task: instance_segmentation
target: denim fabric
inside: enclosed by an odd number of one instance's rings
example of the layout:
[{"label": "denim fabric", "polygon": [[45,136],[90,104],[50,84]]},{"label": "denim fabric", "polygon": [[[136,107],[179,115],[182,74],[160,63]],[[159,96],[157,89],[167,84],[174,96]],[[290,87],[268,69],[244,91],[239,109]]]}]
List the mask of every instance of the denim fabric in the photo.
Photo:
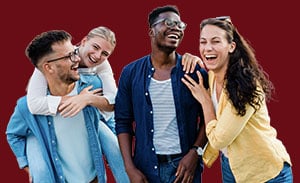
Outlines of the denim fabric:
[{"label": "denim fabric", "polygon": [[[160,182],[163,183],[172,183],[174,182],[176,178],[175,174],[177,170],[177,168],[182,157],[178,157],[165,163],[161,163],[159,166],[159,172]],[[203,164],[200,166],[202,167],[200,171],[198,168],[197,168],[195,172],[193,182],[191,183],[200,183],[202,182],[202,178],[201,174],[202,172]]]},{"label": "denim fabric", "polygon": [[112,116],[108,119],[105,121],[105,123],[114,134],[116,135],[115,124],[114,114],[112,114]]},{"label": "denim fabric", "polygon": [[282,170],[279,175],[272,179],[266,182],[267,183],[293,183],[293,177],[292,170],[289,164],[288,163],[284,163],[284,166]]},{"label": "denim fabric", "polygon": [[100,121],[99,125],[98,134],[101,146],[102,151],[105,156],[109,166],[117,183],[128,183],[130,182],[127,173],[126,173],[124,164],[122,156],[120,150],[118,142],[117,137],[107,125],[101,121]]},{"label": "denim fabric", "polygon": [[[152,113],[153,109],[149,92],[149,87],[151,78],[155,70],[151,63],[150,55],[147,55],[125,66],[120,77],[116,99],[115,110],[116,130],[117,134],[123,133],[127,133],[135,136],[134,162],[136,167],[145,174],[149,182],[159,182],[159,177],[158,162],[153,142],[153,117]],[[184,156],[188,152],[195,142],[198,135],[199,123],[199,118],[202,126],[204,123],[204,119],[202,107],[192,95],[188,88],[184,84],[181,80],[185,73],[183,70],[181,63],[181,55],[176,53],[176,65],[171,72],[171,79],[179,134],[181,150]],[[202,73],[204,84],[208,87],[207,78],[208,80],[207,74],[204,70],[197,66],[196,70],[198,70]],[[198,77],[196,72],[188,74],[195,80],[198,81]]]},{"label": "denim fabric", "polygon": [[[123,161],[118,144],[116,135],[112,133],[112,131],[106,126],[107,125],[100,120],[98,131],[99,138],[101,146],[102,151],[106,158],[109,166],[115,178],[116,182],[129,183],[129,179],[125,170]],[[51,182],[49,171],[47,168],[47,165],[43,157],[37,140],[32,133],[27,138],[26,146],[28,163],[29,165],[31,174],[33,178],[33,182],[42,182],[46,183]]]},{"label": "denim fabric", "polygon": [[[50,182],[65,182],[61,166],[56,147],[56,139],[52,116],[36,115],[32,115],[28,110],[26,97],[21,97],[18,101],[14,112],[9,121],[6,132],[8,142],[17,159],[20,169],[28,165],[26,153],[26,138],[32,133],[36,138],[40,146],[41,153],[46,163],[47,168],[49,172]],[[99,141],[98,135],[97,135],[100,119],[104,119],[100,115],[98,109],[94,107],[88,106],[83,109],[84,117],[88,134],[89,142],[91,149],[92,156],[96,169],[99,182],[105,182],[106,180],[104,163],[103,162],[102,152]],[[81,76],[79,83],[78,92],[90,85],[93,85],[96,89],[101,83],[98,77],[92,76]],[[36,155],[32,154],[33,158]]]},{"label": "denim fabric", "polygon": [[230,167],[229,163],[228,158],[225,157],[223,153],[221,155],[221,162],[222,178],[222,182],[225,183],[234,183],[236,182]]},{"label": "denim fabric", "polygon": [[29,167],[30,174],[32,178],[33,183],[40,183],[38,182],[45,183],[52,183],[51,180],[52,180],[50,175],[51,175],[48,168],[47,169],[47,164],[43,157],[40,145],[39,145],[38,141],[34,135],[33,134],[29,134],[31,135],[27,136],[26,143],[26,151]]},{"label": "denim fabric", "polygon": [[[289,164],[285,162],[283,168],[279,174],[279,175],[272,179],[266,182],[267,183],[293,183],[293,177],[292,170]],[[236,182],[232,173],[229,163],[228,158],[226,158],[222,153],[221,158],[222,177],[222,182],[225,183],[234,183]]]}]

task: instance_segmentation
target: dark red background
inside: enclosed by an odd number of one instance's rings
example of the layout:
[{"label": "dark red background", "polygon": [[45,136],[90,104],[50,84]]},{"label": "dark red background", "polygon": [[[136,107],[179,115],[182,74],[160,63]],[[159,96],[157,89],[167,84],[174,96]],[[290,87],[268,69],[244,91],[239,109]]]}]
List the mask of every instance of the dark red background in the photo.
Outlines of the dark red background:
[{"label": "dark red background", "polygon": [[[34,0],[30,1],[8,1],[1,5],[1,60],[2,64],[1,73],[2,86],[1,91],[1,107],[0,111],[1,129],[0,137],[1,141],[1,179],[11,182],[27,182],[27,176],[23,171],[18,169],[16,160],[7,143],[5,133],[6,126],[12,113],[17,99],[24,94],[28,80],[34,68],[24,55],[25,47],[34,36],[44,31],[52,29],[63,29],[73,34],[75,44],[91,29],[97,26],[104,25],[109,27],[116,33],[117,41],[117,46],[110,60],[116,79],[118,80],[122,67],[129,62],[150,52],[150,42],[148,37],[147,14],[155,7],[167,4],[177,5],[181,13],[181,19],[188,24],[183,41],[177,52],[181,53],[188,52],[198,55],[199,29],[199,24],[203,18],[227,15],[231,16],[233,22],[244,37],[249,41],[256,51],[257,58],[269,75],[276,88],[275,100],[269,103],[269,108],[272,125],[278,130],[278,136],[284,143],[291,157],[293,164],[294,182],[297,182],[299,173],[296,157],[300,152],[295,142],[297,138],[298,109],[299,100],[297,91],[299,80],[298,72],[299,58],[299,10],[294,2],[287,0],[282,4],[273,1],[265,2],[260,0],[244,1],[188,1],[158,1],[133,3],[129,1],[96,1],[92,0],[84,1],[41,1]],[[203,182],[221,182],[220,167],[218,161],[211,169],[206,168],[203,174]]]}]

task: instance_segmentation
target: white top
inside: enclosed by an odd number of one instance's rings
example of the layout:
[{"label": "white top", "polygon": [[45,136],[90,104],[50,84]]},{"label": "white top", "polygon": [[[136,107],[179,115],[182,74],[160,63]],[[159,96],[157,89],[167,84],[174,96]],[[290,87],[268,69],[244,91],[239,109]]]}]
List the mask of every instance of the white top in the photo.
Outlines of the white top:
[{"label": "white top", "polygon": [[[96,171],[95,167],[93,163],[91,151],[89,146],[88,135],[87,130],[85,124],[84,116],[82,110],[78,114],[73,117],[63,118],[59,113],[55,116],[53,118],[54,125],[57,142],[57,148],[59,159],[61,162],[64,175],[67,182],[76,183],[89,182],[94,179],[96,175]],[[69,95],[76,95],[78,82],[76,82],[76,86]]]},{"label": "white top", "polygon": [[[59,104],[60,104],[61,98],[60,96],[55,96],[47,95],[47,81],[42,73],[36,67],[29,81],[27,89],[27,99],[28,107],[31,113],[35,114],[50,115],[56,115]],[[117,91],[116,83],[113,74],[111,66],[107,60],[106,60],[99,65],[92,68],[80,68],[84,73],[89,72],[93,72],[98,75],[101,79],[103,84],[103,96],[107,99],[110,104],[115,104],[115,98]],[[105,113],[104,116],[107,120],[114,112],[103,112],[101,113]]]},{"label": "white top", "polygon": [[[218,109],[218,103],[219,103],[217,99],[216,84],[214,81],[213,93],[212,91],[212,96],[211,96],[215,111],[219,110]],[[223,148],[222,147],[221,152],[225,155],[223,156],[228,157],[227,147]]]},{"label": "white top", "polygon": [[156,154],[177,154],[181,153],[181,151],[179,135],[175,107],[173,95],[171,79],[166,80],[162,81],[155,80],[154,78],[151,78],[149,89],[149,91],[153,108],[153,117],[154,129],[153,140]]}]

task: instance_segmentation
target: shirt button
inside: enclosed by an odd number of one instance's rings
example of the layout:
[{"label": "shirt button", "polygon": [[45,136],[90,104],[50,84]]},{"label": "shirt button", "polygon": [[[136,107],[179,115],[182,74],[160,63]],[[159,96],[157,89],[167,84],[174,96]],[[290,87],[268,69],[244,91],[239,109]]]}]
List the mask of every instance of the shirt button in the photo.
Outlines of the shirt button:
[{"label": "shirt button", "polygon": [[153,151],[156,149],[152,148],[152,152]]},{"label": "shirt button", "polygon": [[151,130],[152,134],[154,131],[152,128]]},{"label": "shirt button", "polygon": [[51,125],[51,122],[49,120],[48,125]]},{"label": "shirt button", "polygon": [[150,111],[150,114],[153,114],[153,111]]},{"label": "shirt button", "polygon": [[148,75],[148,78],[151,78],[151,75]]},{"label": "shirt button", "polygon": [[157,169],[157,166],[154,166],[154,169]]},{"label": "shirt button", "polygon": [[148,92],[146,92],[145,95],[148,96]]}]

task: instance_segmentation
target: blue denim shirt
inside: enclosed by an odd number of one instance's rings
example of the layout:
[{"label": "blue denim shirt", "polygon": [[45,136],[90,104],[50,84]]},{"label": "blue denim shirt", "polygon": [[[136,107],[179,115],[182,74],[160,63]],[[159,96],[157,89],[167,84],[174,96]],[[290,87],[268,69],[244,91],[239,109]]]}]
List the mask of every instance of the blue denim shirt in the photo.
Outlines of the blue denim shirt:
[{"label": "blue denim shirt", "polygon": [[[61,161],[58,156],[57,145],[56,147],[57,141],[55,134],[52,116],[38,115],[32,115],[27,106],[26,95],[17,101],[17,104],[8,124],[6,132],[8,142],[17,159],[20,169],[28,165],[26,154],[26,137],[32,133],[37,139],[40,144],[41,150],[52,178],[51,182],[65,182],[62,170]],[[89,144],[91,149],[93,161],[95,166],[99,182],[105,182],[106,179],[104,163],[102,157],[102,153],[100,144],[97,133],[99,120],[103,118],[100,114],[97,108],[90,106],[86,106],[83,110],[89,140]],[[97,76],[82,76],[81,74],[78,87],[78,94],[83,89],[91,85],[95,88],[103,87]],[[69,152],[73,154],[77,152]]]},{"label": "blue denim shirt", "polygon": [[[134,162],[137,168],[145,174],[150,182],[159,182],[158,162],[153,142],[153,119],[152,112],[153,110],[149,93],[149,86],[151,78],[154,72],[154,68],[151,63],[150,55],[148,55],[135,61],[124,67],[119,80],[117,96],[116,97],[115,110],[116,130],[117,134],[124,133],[135,135]],[[183,155],[187,154],[195,142],[198,135],[198,123],[200,118],[201,125],[204,125],[204,118],[201,105],[197,102],[188,89],[181,80],[184,75],[183,68],[181,64],[181,55],[177,54],[177,63],[171,72],[171,79],[175,105],[177,121],[179,130],[180,144]],[[208,79],[206,71],[198,67],[197,68],[202,74],[206,87],[208,87],[207,80]],[[198,78],[196,72],[189,75],[198,82]],[[203,164],[201,160],[197,169],[202,172],[201,168]],[[135,120],[135,129],[133,124]]]}]

